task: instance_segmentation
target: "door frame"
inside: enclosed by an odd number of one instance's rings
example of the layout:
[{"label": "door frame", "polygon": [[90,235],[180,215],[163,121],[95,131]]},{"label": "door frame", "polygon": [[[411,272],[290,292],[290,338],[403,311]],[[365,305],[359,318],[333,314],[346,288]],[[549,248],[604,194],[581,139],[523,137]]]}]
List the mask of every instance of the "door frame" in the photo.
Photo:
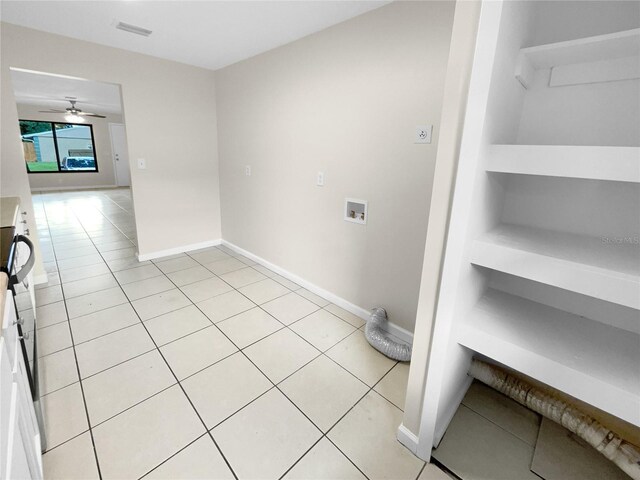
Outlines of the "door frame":
[{"label": "door frame", "polygon": [[[120,187],[119,182],[117,166],[117,162],[115,156],[115,151],[113,141],[113,129],[112,131],[113,126],[123,126],[125,133],[125,140],[126,138],[126,126],[124,123],[116,122],[109,122],[108,124],[110,141],[112,158],[115,184],[118,187]],[[128,146],[128,141],[126,141],[127,157],[129,157]],[[131,172],[129,175],[130,180],[129,187],[131,186]]]}]

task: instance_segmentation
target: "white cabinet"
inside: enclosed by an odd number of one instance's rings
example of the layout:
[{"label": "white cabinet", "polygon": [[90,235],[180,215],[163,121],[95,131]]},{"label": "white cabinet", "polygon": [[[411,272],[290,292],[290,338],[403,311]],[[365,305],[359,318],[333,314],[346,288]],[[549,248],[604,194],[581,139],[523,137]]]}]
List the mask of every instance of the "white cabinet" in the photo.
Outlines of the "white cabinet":
[{"label": "white cabinet", "polygon": [[12,294],[7,291],[0,341],[0,478],[9,480],[20,479],[42,479],[42,461],[40,451],[40,436],[25,365],[18,338],[14,302]]}]

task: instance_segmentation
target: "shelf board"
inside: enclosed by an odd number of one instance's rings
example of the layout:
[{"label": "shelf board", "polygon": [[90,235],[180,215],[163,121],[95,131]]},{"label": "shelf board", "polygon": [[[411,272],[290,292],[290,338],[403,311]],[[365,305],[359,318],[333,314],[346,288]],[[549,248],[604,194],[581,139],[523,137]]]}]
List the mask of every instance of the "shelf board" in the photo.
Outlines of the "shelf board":
[{"label": "shelf board", "polygon": [[471,313],[457,328],[457,343],[635,425],[640,425],[640,336],[632,333],[515,296],[490,289],[480,300]]},{"label": "shelf board", "polygon": [[[581,68],[575,71],[572,66],[567,78],[567,72],[561,73],[562,81],[557,85],[564,85],[578,83],[586,83],[628,79],[637,78],[638,70],[638,63],[633,60],[640,55],[640,28],[613,33],[525,48],[521,49],[517,58],[515,75],[525,88],[530,87],[535,70],[545,68],[555,68],[579,64],[586,64],[599,63],[598,69]],[[576,81],[569,78],[580,75],[594,77]],[[602,74],[603,69],[610,70],[609,74]]]},{"label": "shelf board", "polygon": [[508,224],[503,224],[474,242],[471,253],[471,263],[488,268],[621,305],[640,310],[640,247],[632,238],[630,242],[618,243],[620,239],[610,239],[565,233]]},{"label": "shelf board", "polygon": [[491,145],[488,150],[486,170],[492,172],[586,179],[640,183],[640,147],[592,146],[536,145]]}]

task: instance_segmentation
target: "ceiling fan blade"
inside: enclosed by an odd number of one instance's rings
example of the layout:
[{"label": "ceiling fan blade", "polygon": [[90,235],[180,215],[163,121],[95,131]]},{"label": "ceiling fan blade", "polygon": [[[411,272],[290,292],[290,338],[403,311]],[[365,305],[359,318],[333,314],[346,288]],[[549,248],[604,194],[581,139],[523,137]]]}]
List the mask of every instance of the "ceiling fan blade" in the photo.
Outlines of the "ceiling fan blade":
[{"label": "ceiling fan blade", "polygon": [[66,110],[58,110],[50,109],[52,110],[40,111],[38,112],[40,113],[67,113]]},{"label": "ceiling fan blade", "polygon": [[106,116],[88,112],[79,112],[78,115],[83,116],[93,117],[100,118],[106,118]]}]

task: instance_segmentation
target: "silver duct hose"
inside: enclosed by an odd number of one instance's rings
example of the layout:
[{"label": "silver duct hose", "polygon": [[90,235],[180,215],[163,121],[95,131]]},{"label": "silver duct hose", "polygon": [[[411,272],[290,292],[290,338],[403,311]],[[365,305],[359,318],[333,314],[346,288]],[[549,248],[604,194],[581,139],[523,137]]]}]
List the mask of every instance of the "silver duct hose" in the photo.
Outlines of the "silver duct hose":
[{"label": "silver duct hose", "polygon": [[602,425],[596,420],[574,407],[559,399],[487,363],[473,359],[469,371],[469,375],[509,397],[524,406],[557,423],[578,436],[611,461],[634,480],[640,480],[640,451],[632,444],[626,441],[614,432]]},{"label": "silver duct hose", "polygon": [[373,309],[365,328],[365,336],[368,342],[376,349],[388,357],[400,361],[406,362],[410,361],[412,349],[410,345],[397,342],[387,337],[382,327],[387,320],[387,315],[385,310],[379,306]]}]

